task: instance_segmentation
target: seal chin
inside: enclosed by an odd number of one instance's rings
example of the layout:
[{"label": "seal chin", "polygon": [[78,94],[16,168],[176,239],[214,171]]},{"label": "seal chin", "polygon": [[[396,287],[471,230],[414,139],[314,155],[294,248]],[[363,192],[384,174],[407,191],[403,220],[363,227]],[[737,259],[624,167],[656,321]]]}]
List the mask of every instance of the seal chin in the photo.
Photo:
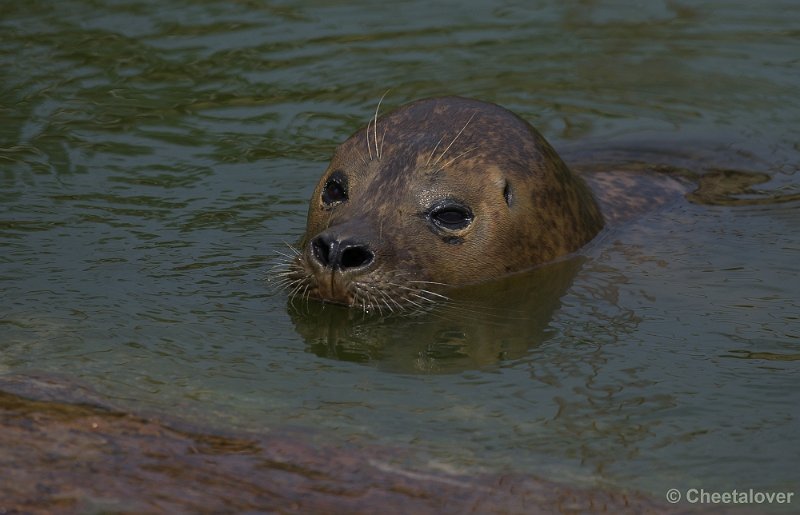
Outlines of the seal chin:
[{"label": "seal chin", "polygon": [[350,306],[354,305],[355,301],[351,291],[351,280],[345,276],[350,274],[341,272],[337,269],[323,269],[315,271],[312,276],[312,280],[316,287],[311,297],[323,301]]}]

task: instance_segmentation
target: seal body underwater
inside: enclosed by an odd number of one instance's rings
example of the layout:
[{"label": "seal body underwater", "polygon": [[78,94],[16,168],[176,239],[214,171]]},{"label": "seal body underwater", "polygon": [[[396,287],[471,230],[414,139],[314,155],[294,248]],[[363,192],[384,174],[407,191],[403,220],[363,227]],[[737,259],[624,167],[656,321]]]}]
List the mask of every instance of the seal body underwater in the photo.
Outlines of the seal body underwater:
[{"label": "seal body underwater", "polygon": [[339,146],[311,197],[305,233],[295,254],[279,278],[292,295],[367,309],[393,310],[437,302],[445,289],[497,278],[554,260],[575,251],[594,238],[604,226],[603,214],[585,180],[571,172],[548,142],[522,118],[495,104],[459,97],[442,97],[415,101],[374,119]]}]

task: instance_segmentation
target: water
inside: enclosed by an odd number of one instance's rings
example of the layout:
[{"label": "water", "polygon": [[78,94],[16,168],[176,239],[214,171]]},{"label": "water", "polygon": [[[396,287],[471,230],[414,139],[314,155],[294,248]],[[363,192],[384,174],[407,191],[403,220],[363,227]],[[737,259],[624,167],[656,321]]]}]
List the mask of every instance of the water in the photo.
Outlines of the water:
[{"label": "water", "polygon": [[[539,2],[529,8],[509,3],[363,3],[149,2],[0,2],[0,289],[0,366],[5,372],[52,371],[82,379],[130,410],[177,413],[212,427],[311,427],[334,440],[412,446],[426,466],[449,470],[517,470],[571,483],[638,489],[660,497],[669,488],[793,490],[798,486],[800,307],[798,202],[771,202],[769,196],[798,194],[800,62],[797,58],[799,16],[792,2],[611,3]],[[759,187],[761,204],[711,206],[682,202],[616,230],[574,259],[478,293],[466,312],[407,320],[366,320],[336,307],[292,306],[264,282],[273,256],[302,235],[308,198],[335,145],[365,122],[386,90],[385,107],[431,95],[459,94],[501,103],[536,125],[571,164],[597,152],[633,160],[684,166],[701,173],[720,166],[770,174],[772,181]],[[517,284],[515,291],[495,299],[490,292]]]}]

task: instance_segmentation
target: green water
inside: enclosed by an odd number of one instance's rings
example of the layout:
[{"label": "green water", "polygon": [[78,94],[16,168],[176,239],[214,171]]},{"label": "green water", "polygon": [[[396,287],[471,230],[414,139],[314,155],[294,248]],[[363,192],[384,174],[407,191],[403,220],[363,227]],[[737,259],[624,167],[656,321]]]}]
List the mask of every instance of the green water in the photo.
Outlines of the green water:
[{"label": "green water", "polygon": [[797,194],[800,156],[800,12],[793,2],[578,2],[393,2],[200,2],[0,1],[0,369],[11,374],[43,369],[83,380],[123,407],[178,415],[216,427],[268,428],[289,425],[315,429],[334,441],[411,447],[423,466],[462,471],[521,471],[565,482],[645,490],[660,498],[668,488],[796,490],[800,479],[800,276],[800,207],[797,202],[711,207],[683,202],[615,231],[572,260],[511,282],[505,304],[485,292],[447,316],[368,321],[338,308],[290,305],[264,281],[274,256],[302,234],[308,198],[334,147],[367,120],[386,91],[386,108],[430,95],[459,94],[500,103],[534,123],[570,163],[606,149],[628,158],[704,170],[718,166],[769,173],[773,180],[760,188],[774,194]]}]

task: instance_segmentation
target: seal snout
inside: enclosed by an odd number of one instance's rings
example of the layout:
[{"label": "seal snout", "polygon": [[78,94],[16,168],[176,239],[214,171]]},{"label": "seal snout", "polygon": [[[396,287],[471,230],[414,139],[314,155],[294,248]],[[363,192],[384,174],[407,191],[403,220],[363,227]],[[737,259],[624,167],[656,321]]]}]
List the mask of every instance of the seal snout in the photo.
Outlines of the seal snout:
[{"label": "seal snout", "polygon": [[375,255],[368,244],[351,239],[343,239],[326,232],[314,238],[311,242],[311,256],[323,267],[333,270],[348,271],[367,267],[374,261]]}]

